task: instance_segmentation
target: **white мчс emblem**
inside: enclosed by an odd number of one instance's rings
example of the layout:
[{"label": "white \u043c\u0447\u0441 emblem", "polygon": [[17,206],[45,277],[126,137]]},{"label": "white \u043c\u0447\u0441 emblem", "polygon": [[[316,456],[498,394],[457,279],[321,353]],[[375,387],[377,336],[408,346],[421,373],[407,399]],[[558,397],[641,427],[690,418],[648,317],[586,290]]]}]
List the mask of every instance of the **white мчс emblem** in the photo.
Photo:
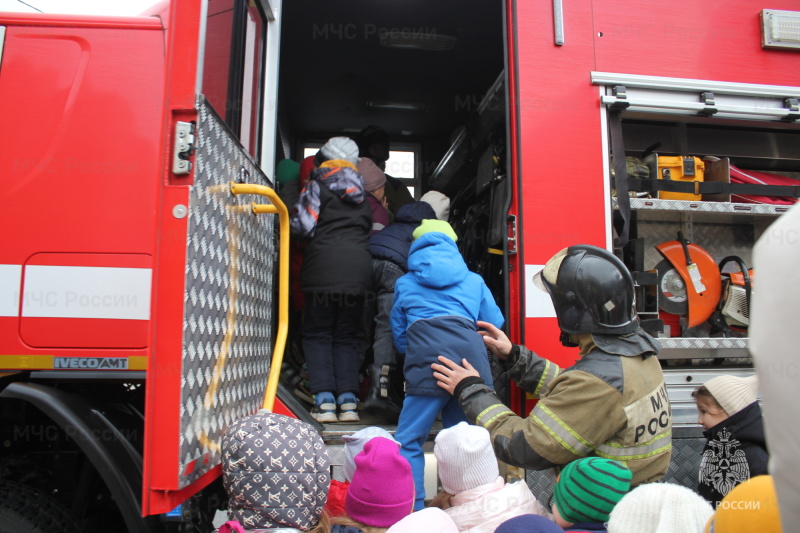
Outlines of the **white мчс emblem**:
[{"label": "white \u043c\u0447\u0441 emblem", "polygon": [[724,496],[737,485],[750,478],[749,466],[744,452],[740,449],[740,441],[731,438],[731,433],[724,428],[717,435],[717,439],[708,440],[710,449],[704,451],[699,471],[699,481],[704,484],[710,485],[718,492]]}]

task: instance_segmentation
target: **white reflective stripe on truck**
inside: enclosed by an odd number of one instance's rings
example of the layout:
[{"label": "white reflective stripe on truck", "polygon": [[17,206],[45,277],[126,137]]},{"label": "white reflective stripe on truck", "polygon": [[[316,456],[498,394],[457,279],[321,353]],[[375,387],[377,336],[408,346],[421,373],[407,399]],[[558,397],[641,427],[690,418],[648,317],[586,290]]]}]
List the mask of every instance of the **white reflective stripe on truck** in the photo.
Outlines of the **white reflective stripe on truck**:
[{"label": "white reflective stripe on truck", "polygon": [[[27,265],[25,269],[25,278],[21,317],[75,318],[149,320],[150,314],[152,269],[140,268],[63,266]],[[6,290],[6,276],[0,276],[0,287],[4,299],[9,295],[11,300],[18,302],[19,279],[12,293]],[[13,305],[4,300],[0,305],[0,309],[9,311]],[[18,303],[11,314],[3,316],[17,316]],[[13,277],[12,269],[8,269],[10,281]]]}]

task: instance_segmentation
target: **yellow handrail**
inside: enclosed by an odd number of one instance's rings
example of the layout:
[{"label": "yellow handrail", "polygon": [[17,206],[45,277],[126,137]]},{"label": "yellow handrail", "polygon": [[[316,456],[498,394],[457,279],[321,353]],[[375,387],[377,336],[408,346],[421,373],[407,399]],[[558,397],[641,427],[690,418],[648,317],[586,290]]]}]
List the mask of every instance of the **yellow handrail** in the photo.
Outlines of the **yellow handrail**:
[{"label": "yellow handrail", "polygon": [[256,214],[263,213],[279,214],[280,230],[278,311],[278,326],[272,360],[267,385],[263,401],[262,408],[272,411],[276,397],[282,363],[288,332],[288,325],[289,258],[289,240],[290,234],[289,213],[287,208],[273,189],[266,186],[254,184],[242,184],[230,182],[230,190],[232,195],[249,194],[267,197],[272,204],[252,204],[252,212]]}]

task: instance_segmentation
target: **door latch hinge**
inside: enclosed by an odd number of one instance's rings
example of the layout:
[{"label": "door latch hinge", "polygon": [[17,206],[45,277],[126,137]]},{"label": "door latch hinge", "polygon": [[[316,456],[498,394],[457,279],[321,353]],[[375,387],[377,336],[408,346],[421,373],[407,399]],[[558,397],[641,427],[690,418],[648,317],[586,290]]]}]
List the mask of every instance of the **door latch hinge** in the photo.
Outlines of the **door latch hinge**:
[{"label": "door latch hinge", "polygon": [[173,154],[172,172],[177,175],[184,175],[189,173],[192,167],[189,157],[194,153],[195,148],[194,143],[195,139],[194,134],[194,124],[189,122],[185,122],[177,121],[176,126]]},{"label": "door latch hinge", "polygon": [[510,255],[517,253],[517,219],[516,215],[508,215],[507,220],[507,253]]}]

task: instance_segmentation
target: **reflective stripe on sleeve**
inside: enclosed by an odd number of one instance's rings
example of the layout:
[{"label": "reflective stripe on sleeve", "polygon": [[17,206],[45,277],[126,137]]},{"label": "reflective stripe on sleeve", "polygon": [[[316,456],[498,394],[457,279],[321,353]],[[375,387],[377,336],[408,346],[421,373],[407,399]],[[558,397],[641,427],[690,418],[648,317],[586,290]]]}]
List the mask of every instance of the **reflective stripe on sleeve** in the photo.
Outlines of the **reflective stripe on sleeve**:
[{"label": "reflective stripe on sleeve", "polygon": [[583,457],[589,455],[593,450],[592,445],[561,420],[558,416],[539,402],[531,413],[530,418],[550,435],[565,448],[575,455]]},{"label": "reflective stripe on sleeve", "polygon": [[546,360],[545,368],[539,381],[535,389],[533,394],[538,397],[541,391],[544,387],[547,384],[559,374],[560,368],[559,366],[552,363],[548,360]]},{"label": "reflective stripe on sleeve", "polygon": [[671,429],[659,435],[645,443],[633,446],[627,446],[617,443],[608,442],[598,446],[595,451],[596,455],[605,458],[624,461],[629,460],[642,459],[657,455],[667,450],[671,447]]},{"label": "reflective stripe on sleeve", "polygon": [[495,404],[490,406],[476,416],[476,424],[488,429],[488,426],[500,416],[504,414],[516,415],[508,407],[502,404]]}]

